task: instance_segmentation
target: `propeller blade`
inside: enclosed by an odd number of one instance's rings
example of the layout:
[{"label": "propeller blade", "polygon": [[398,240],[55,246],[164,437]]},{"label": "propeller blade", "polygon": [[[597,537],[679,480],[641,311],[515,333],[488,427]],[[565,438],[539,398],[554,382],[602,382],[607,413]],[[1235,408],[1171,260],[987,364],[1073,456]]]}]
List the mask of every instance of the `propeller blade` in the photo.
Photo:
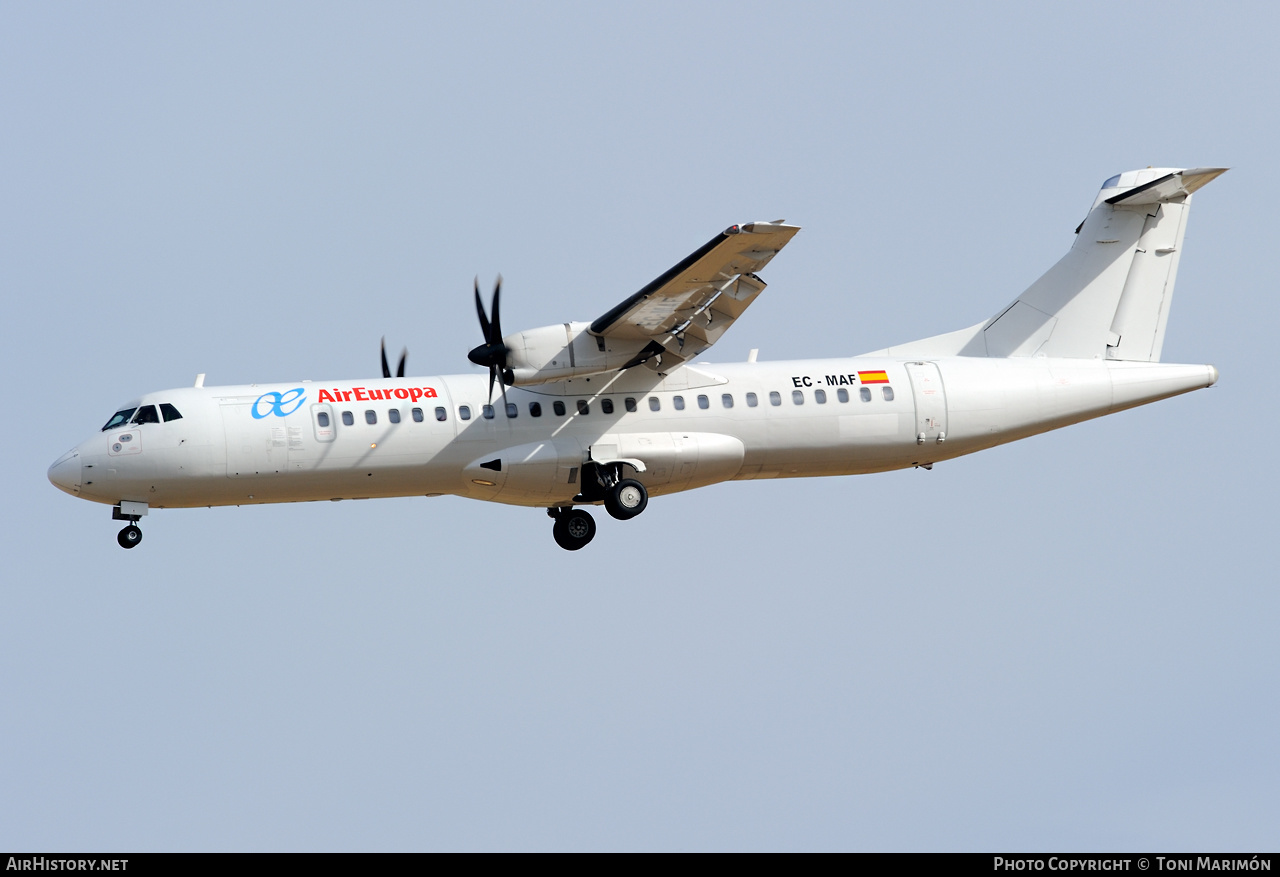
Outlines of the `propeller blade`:
[{"label": "propeller blade", "polygon": [[491,343],[490,323],[485,313],[480,295],[478,281],[478,276],[475,280],[474,295],[477,314],[482,328],[482,335],[486,343]]},{"label": "propeller blade", "polygon": [[385,335],[381,342],[381,360],[382,374],[384,378],[390,378],[391,374],[385,350]]},{"label": "propeller blade", "polygon": [[508,374],[507,359],[509,352],[503,342],[500,320],[500,299],[502,279],[500,274],[496,282],[491,304],[491,318],[485,312],[479,289],[478,278],[474,281],[474,299],[478,318],[481,326],[484,342],[471,350],[468,354],[468,358],[473,364],[489,367],[489,403],[492,404],[492,389],[495,381],[500,383],[505,407],[506,401],[505,389]]},{"label": "propeller blade", "polygon": [[[403,378],[405,374],[407,355],[407,347],[402,350],[402,354],[399,361],[397,369],[396,377]],[[385,352],[384,354],[384,361],[385,359]]]},{"label": "propeller blade", "polygon": [[488,339],[490,344],[496,344],[501,343],[503,337],[500,326],[500,315],[499,313],[502,278],[500,274],[496,280],[492,301],[491,311],[492,315],[491,334]]}]

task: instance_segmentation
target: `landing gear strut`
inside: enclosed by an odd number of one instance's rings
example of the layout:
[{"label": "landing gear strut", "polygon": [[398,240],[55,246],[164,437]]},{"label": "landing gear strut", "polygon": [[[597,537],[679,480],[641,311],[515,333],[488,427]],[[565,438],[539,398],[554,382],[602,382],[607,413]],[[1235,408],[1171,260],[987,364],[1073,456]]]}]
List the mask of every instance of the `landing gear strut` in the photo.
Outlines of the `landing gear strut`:
[{"label": "landing gear strut", "polygon": [[135,524],[129,524],[120,531],[117,537],[117,541],[122,548],[129,549],[136,547],[142,541],[142,530]]},{"label": "landing gear strut", "polygon": [[575,551],[585,546],[595,537],[596,525],[591,515],[584,510],[569,508],[548,509],[548,514],[554,518],[553,537],[558,545],[566,550]]}]

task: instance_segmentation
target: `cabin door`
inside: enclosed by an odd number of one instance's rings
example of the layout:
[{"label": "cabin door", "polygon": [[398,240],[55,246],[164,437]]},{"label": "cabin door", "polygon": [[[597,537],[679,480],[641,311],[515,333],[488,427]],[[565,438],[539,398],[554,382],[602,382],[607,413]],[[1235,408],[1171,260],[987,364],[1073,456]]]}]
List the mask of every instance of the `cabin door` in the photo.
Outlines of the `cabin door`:
[{"label": "cabin door", "polygon": [[947,427],[947,408],[944,389],[940,373],[936,364],[931,362],[913,362],[906,365],[913,392],[916,414],[916,439],[918,444],[939,443],[945,440]]}]

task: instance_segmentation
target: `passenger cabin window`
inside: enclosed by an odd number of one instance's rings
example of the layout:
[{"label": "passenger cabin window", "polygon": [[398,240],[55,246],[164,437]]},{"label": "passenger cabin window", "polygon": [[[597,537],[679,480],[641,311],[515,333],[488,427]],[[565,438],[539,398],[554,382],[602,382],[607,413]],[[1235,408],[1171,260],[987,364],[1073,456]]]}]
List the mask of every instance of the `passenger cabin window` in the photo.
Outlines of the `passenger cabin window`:
[{"label": "passenger cabin window", "polygon": [[116,412],[102,428],[103,432],[127,424],[135,412],[136,408],[128,408]]},{"label": "passenger cabin window", "polygon": [[424,421],[424,414],[422,408],[414,407],[411,412],[413,421],[417,423],[420,423]]},{"label": "passenger cabin window", "polygon": [[323,428],[328,428],[330,425],[330,418],[327,412],[321,411],[317,413],[317,425]]},{"label": "passenger cabin window", "polygon": [[654,412],[660,411],[661,407],[660,397],[650,396],[648,402],[650,410]]},{"label": "passenger cabin window", "polygon": [[505,406],[506,414],[509,419],[515,419],[518,415],[518,404],[508,402]]},{"label": "passenger cabin window", "polygon": [[816,404],[825,404],[827,401],[827,397],[824,389],[815,389],[814,395]]},{"label": "passenger cabin window", "polygon": [[733,396],[727,393],[722,395],[722,404],[724,408],[729,409],[733,407],[734,403]]},{"label": "passenger cabin window", "polygon": [[482,405],[482,415],[484,419],[491,420],[495,418],[495,411],[494,406],[490,404]]},{"label": "passenger cabin window", "polygon": [[684,410],[685,406],[685,399],[681,396],[678,395],[673,397],[673,405],[676,410]]},{"label": "passenger cabin window", "polygon": [[756,393],[752,392],[748,392],[745,397],[748,406],[753,408],[758,406],[758,398]]},{"label": "passenger cabin window", "polygon": [[459,419],[463,421],[469,421],[471,418],[471,410],[469,406],[465,405],[461,405],[459,408]]},{"label": "passenger cabin window", "polygon": [[132,423],[136,424],[157,423],[161,422],[155,406],[150,405],[139,408],[133,418]]},{"label": "passenger cabin window", "polygon": [[769,395],[771,406],[781,406],[781,395],[779,391],[771,391]]},{"label": "passenger cabin window", "polygon": [[848,403],[850,398],[847,388],[842,387],[837,389],[837,398],[840,403]]},{"label": "passenger cabin window", "polygon": [[885,401],[894,401],[894,393],[892,387],[886,386],[882,387],[882,391],[883,397]]},{"label": "passenger cabin window", "polygon": [[802,390],[793,390],[792,394],[793,404],[798,405],[804,405],[804,395]]},{"label": "passenger cabin window", "polygon": [[165,422],[176,421],[174,420],[182,419],[182,415],[178,411],[172,404],[166,403],[160,403],[160,410]]},{"label": "passenger cabin window", "polygon": [[[434,411],[435,419],[439,422],[447,422],[447,409],[443,407],[436,407]],[[420,423],[422,418],[420,409],[415,409],[416,413],[416,418]]]},{"label": "passenger cabin window", "polygon": [[540,417],[542,414],[541,406],[539,402],[530,402],[528,407],[531,417]]},{"label": "passenger cabin window", "polygon": [[342,418],[342,422],[347,426],[352,426],[354,423],[354,417],[352,412],[348,411],[343,411],[341,416]]},{"label": "passenger cabin window", "polygon": [[563,401],[558,400],[553,402],[553,411],[558,416],[565,416],[566,412],[566,407]]},{"label": "passenger cabin window", "polygon": [[701,394],[697,397],[698,407],[704,410],[709,409],[709,400],[707,396]]},{"label": "passenger cabin window", "polygon": [[612,399],[606,398],[601,400],[601,409],[603,414],[612,414],[614,411],[614,404]]},{"label": "passenger cabin window", "polygon": [[860,388],[860,399],[864,402],[870,402],[872,398],[871,388],[865,386]]},{"label": "passenger cabin window", "polygon": [[377,421],[377,416],[375,410],[366,410],[365,415],[365,420],[368,425],[376,425]]},{"label": "passenger cabin window", "polygon": [[401,423],[401,415],[399,409],[388,409],[388,418],[391,423],[396,424]]},{"label": "passenger cabin window", "polygon": [[576,401],[577,410],[579,414],[585,416],[589,415],[589,406],[586,400],[580,399]]},{"label": "passenger cabin window", "polygon": [[624,405],[626,412],[633,413],[637,411],[637,403],[635,398],[631,397],[626,397],[624,400]]}]

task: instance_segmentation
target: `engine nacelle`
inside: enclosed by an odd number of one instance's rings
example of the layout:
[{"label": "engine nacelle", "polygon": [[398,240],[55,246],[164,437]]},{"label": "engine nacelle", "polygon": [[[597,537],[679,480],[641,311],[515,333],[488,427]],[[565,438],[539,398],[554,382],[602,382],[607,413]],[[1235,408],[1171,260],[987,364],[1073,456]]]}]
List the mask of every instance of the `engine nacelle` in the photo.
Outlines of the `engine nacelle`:
[{"label": "engine nacelle", "polygon": [[615,371],[631,362],[646,346],[646,341],[620,341],[591,334],[587,322],[572,322],[543,327],[506,336],[502,342],[508,348],[507,365],[514,377],[513,383],[517,385],[540,384]]}]

